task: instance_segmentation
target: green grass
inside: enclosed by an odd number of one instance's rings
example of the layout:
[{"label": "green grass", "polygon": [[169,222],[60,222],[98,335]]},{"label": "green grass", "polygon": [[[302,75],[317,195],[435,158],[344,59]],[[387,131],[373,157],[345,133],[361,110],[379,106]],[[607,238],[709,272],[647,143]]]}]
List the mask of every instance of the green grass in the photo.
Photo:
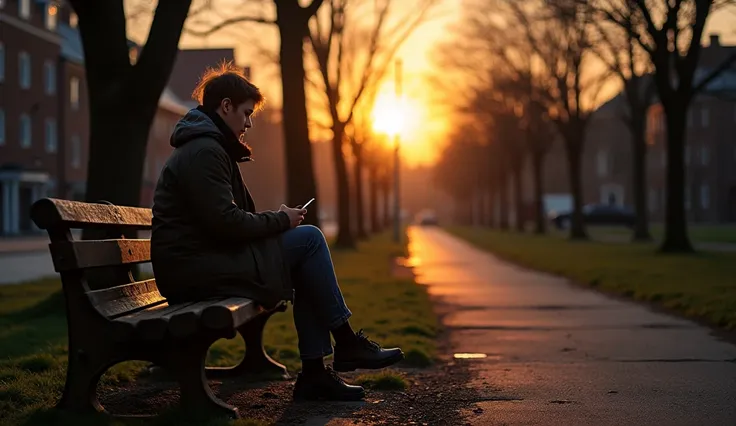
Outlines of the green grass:
[{"label": "green grass", "polygon": [[[63,300],[58,279],[47,279],[36,282],[0,287],[0,424],[124,424],[97,418],[87,419],[65,416],[48,409],[55,404],[61,394],[65,380],[67,348],[66,324]],[[404,254],[405,247],[391,242],[387,233],[361,244],[357,251],[333,251],[335,266],[347,303],[354,315],[351,322],[356,329],[362,328],[370,337],[387,346],[399,345],[409,355],[407,364],[415,366],[428,366],[436,355],[436,337],[439,327],[425,288],[414,284],[412,280],[392,277],[391,256]],[[265,345],[268,353],[294,371],[300,368],[296,334],[290,309],[287,313],[274,315],[268,324],[265,333]],[[208,365],[231,365],[243,357],[242,339],[238,338],[231,340],[222,340],[213,345],[208,355]],[[113,386],[132,382],[145,373],[145,362],[126,362],[115,366],[103,376],[102,385]],[[175,414],[159,418],[156,424],[183,424]],[[198,423],[211,425],[228,424],[236,425],[257,424],[244,421],[225,423],[217,421]]]},{"label": "green grass", "polygon": [[405,390],[408,385],[403,375],[399,373],[390,371],[384,371],[376,373],[366,374],[358,376],[355,382],[360,385],[366,388],[376,390]]},{"label": "green grass", "polygon": [[[699,243],[723,243],[736,244],[736,225],[712,225],[690,224],[688,227],[688,232],[692,242]],[[627,238],[632,235],[632,231],[623,227],[609,227],[588,227],[589,234],[593,238],[613,236]],[[650,232],[653,238],[657,241],[661,241],[664,234],[664,226],[660,224],[652,224],[650,227]],[[567,232],[552,231],[559,235],[566,236]]]},{"label": "green grass", "polygon": [[608,244],[592,242],[575,242],[558,238],[474,228],[449,228],[450,232],[480,247],[510,261],[539,270],[551,272],[598,289],[658,304],[686,316],[705,320],[715,326],[730,330],[736,330],[736,253],[719,253],[705,252],[692,255],[666,255],[657,253],[653,244]]}]

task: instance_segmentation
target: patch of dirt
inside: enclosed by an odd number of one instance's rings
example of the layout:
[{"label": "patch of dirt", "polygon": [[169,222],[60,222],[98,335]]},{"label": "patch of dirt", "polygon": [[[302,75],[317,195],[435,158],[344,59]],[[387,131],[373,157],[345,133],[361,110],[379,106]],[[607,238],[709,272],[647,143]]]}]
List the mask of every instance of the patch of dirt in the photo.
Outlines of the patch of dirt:
[{"label": "patch of dirt", "polygon": [[[446,330],[438,338],[438,352],[441,360],[428,369],[409,369],[399,368],[392,370],[402,374],[407,384],[405,391],[381,391],[368,389],[366,400],[359,402],[311,402],[295,403],[292,399],[294,380],[254,383],[239,379],[227,379],[220,381],[210,381],[210,386],[215,394],[227,403],[239,408],[241,417],[259,420],[278,425],[468,425],[464,414],[472,413],[473,403],[485,400],[478,390],[470,387],[471,378],[470,361],[453,359],[449,335],[450,331]],[[150,415],[162,412],[177,405],[179,398],[178,386],[173,382],[144,378],[129,386],[100,388],[99,400],[107,410],[116,414]],[[401,265],[393,259],[395,277],[410,278],[414,277],[412,265]],[[441,321],[454,308],[435,297],[433,306]],[[350,383],[361,373],[370,373],[368,371],[341,375]]]},{"label": "patch of dirt", "polygon": [[[226,379],[222,381],[211,381],[210,386],[219,398],[239,408],[242,417],[256,419],[279,425],[317,424],[408,425],[466,425],[460,413],[482,398],[466,385],[470,379],[470,373],[465,362],[445,361],[427,369],[395,369],[404,376],[408,386],[405,391],[386,391],[368,390],[365,402],[310,402],[296,403],[292,401],[293,380],[272,382],[250,383],[240,379]],[[107,410],[115,414],[138,415],[158,414],[177,405],[179,398],[178,386],[174,382],[140,379],[136,383],[125,386],[101,388],[99,394],[100,401]],[[356,373],[342,375],[349,382],[355,379]]]}]

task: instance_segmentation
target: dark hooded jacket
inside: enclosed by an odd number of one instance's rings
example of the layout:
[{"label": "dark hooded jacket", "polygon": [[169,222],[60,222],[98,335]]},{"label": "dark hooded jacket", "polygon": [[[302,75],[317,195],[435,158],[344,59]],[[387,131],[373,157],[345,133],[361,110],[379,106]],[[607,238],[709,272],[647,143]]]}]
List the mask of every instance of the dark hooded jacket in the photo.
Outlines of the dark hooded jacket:
[{"label": "dark hooded jacket", "polygon": [[237,162],[249,161],[250,150],[240,143],[235,135],[215,112],[208,113],[199,107],[190,111],[176,124],[170,143],[175,149],[161,170],[154,194],[151,245],[152,266],[160,292],[172,302],[201,300],[206,298],[224,296],[237,296],[250,298],[270,307],[282,300],[293,300],[293,293],[288,268],[284,261],[280,235],[290,228],[289,216],[283,212],[256,212],[253,200],[244,183]]}]

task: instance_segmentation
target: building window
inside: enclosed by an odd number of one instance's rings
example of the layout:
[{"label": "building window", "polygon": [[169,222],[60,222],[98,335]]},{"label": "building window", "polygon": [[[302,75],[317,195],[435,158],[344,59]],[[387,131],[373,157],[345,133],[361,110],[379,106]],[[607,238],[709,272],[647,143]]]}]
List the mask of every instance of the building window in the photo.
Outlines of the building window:
[{"label": "building window", "polygon": [[18,68],[19,70],[19,84],[22,89],[29,89],[31,86],[31,60],[30,55],[26,52],[19,52],[18,58],[19,58]]},{"label": "building window", "polygon": [[20,119],[19,138],[20,146],[23,148],[30,148],[32,140],[32,128],[31,117],[26,114],[21,114]]},{"label": "building window", "polygon": [[77,169],[81,168],[81,142],[79,136],[75,135],[71,139],[71,164],[72,168]]},{"label": "building window", "polygon": [[31,6],[31,0],[19,0],[19,16],[25,19],[29,19],[30,18]]},{"label": "building window", "polygon": [[706,166],[709,164],[709,148],[706,146],[702,146],[701,149],[700,157],[701,161],[701,165]]},{"label": "building window", "polygon": [[5,77],[5,50],[4,45],[1,41],[0,44],[0,82],[3,82]]},{"label": "building window", "polygon": [[47,60],[44,64],[44,70],[45,92],[48,95],[54,95],[56,92],[56,71],[55,64],[51,60]]},{"label": "building window", "polygon": [[57,150],[57,127],[56,122],[53,118],[48,118],[45,123],[45,144],[47,153],[55,153]]},{"label": "building window", "polygon": [[710,189],[708,185],[707,184],[703,184],[700,188],[700,204],[702,209],[705,210],[709,209],[710,201]]},{"label": "building window", "polygon": [[57,26],[58,12],[58,5],[51,3],[46,7],[46,28],[51,31],[56,31]]},{"label": "building window", "polygon": [[73,28],[77,28],[78,24],[78,15],[74,12],[70,12],[69,17],[69,26]]},{"label": "building window", "polygon": [[597,172],[599,177],[603,177],[607,176],[608,172],[608,156],[606,151],[600,150],[597,154]]},{"label": "building window", "polygon": [[80,80],[76,77],[71,77],[70,82],[70,104],[73,110],[79,110],[79,86]]},{"label": "building window", "polygon": [[4,145],[5,143],[5,114],[3,109],[0,109],[0,146]]},{"label": "building window", "polygon": [[701,109],[701,125],[704,129],[705,128],[709,127],[709,110],[705,107]]}]

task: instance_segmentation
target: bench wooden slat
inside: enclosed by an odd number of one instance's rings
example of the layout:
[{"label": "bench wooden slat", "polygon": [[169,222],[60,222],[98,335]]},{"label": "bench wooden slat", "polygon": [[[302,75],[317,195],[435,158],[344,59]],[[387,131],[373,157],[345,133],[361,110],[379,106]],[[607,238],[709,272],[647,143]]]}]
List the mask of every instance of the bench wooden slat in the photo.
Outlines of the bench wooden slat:
[{"label": "bench wooden slat", "polygon": [[160,305],[114,319],[120,330],[127,330],[126,334],[133,332],[140,338],[146,340],[159,340],[164,338],[167,332],[174,337],[181,338],[193,335],[201,329],[203,314],[207,310],[209,317],[219,322],[207,327],[213,329],[228,329],[228,323],[233,330],[262,312],[255,302],[249,299],[241,298],[228,298],[226,299],[214,299],[191,303],[174,305]]},{"label": "bench wooden slat", "polygon": [[204,326],[210,329],[217,330],[233,328],[237,328],[244,324],[255,316],[263,312],[262,308],[252,300],[244,298],[231,298],[225,300],[219,304],[207,307],[202,313],[202,322]]},{"label": "bench wooden slat", "polygon": [[104,204],[88,203],[52,198],[44,198],[35,202],[31,209],[31,218],[40,229],[50,229],[62,226],[70,228],[107,228],[114,227],[122,229],[147,229],[151,228],[152,214],[151,209],[144,208],[119,206]]},{"label": "bench wooden slat", "polygon": [[165,303],[166,300],[159,292],[154,279],[103,289],[90,291],[86,294],[92,305],[103,315],[111,319]]},{"label": "bench wooden slat", "polygon": [[186,303],[174,305],[170,305],[166,302],[159,305],[153,306],[144,310],[115,318],[113,324],[126,339],[134,334],[143,339],[148,340],[160,340],[165,336],[168,326],[168,320],[161,319],[164,317],[170,318],[171,314],[179,310],[189,307],[192,303]]},{"label": "bench wooden slat", "polygon": [[50,251],[56,272],[62,272],[79,269],[113,266],[150,262],[150,240],[144,239],[109,239],[107,240],[88,240],[55,242],[50,244]]}]

